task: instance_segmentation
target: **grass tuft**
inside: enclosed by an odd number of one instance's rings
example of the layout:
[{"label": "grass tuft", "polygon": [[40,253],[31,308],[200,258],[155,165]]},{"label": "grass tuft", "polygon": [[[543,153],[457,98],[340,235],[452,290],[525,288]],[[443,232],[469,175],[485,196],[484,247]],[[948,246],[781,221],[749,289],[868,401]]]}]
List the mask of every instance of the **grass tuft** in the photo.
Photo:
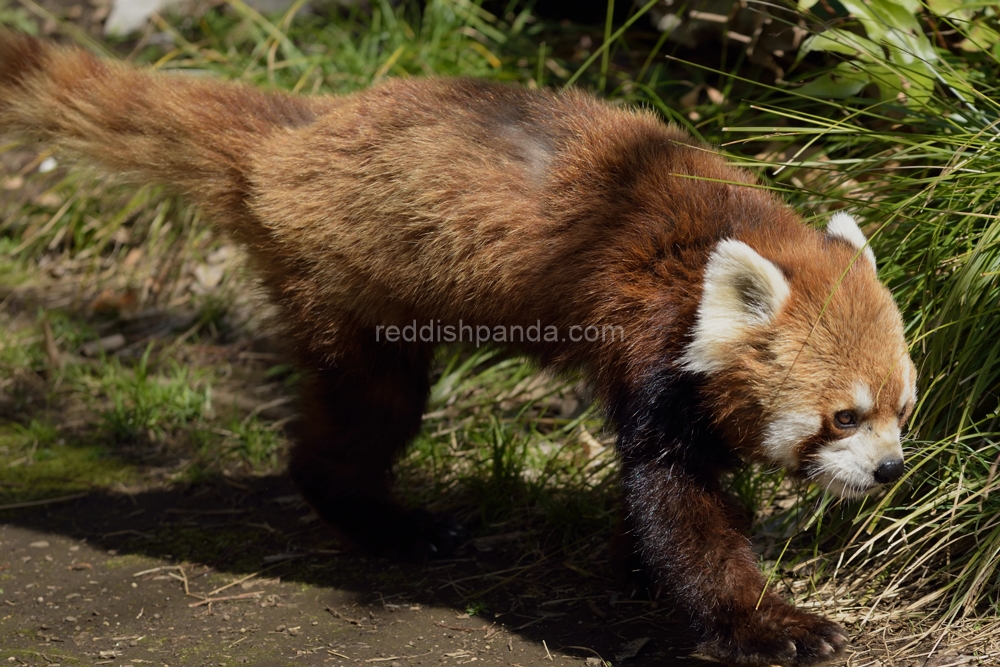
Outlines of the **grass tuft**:
[{"label": "grass tuft", "polygon": [[[816,580],[835,581],[842,599],[865,599],[864,621],[929,613],[933,627],[997,611],[1000,604],[1000,498],[998,494],[1000,371],[1000,190],[999,105],[995,102],[1000,64],[990,51],[966,55],[962,61],[944,50],[920,66],[936,75],[938,84],[913,96],[904,71],[868,90],[840,100],[810,98],[812,88],[772,87],[760,91],[754,101],[733,106],[722,139],[750,166],[764,171],[768,183],[821,222],[833,211],[844,208],[860,215],[878,259],[880,272],[904,312],[907,334],[919,371],[919,402],[905,443],[908,471],[889,493],[852,505],[829,503],[829,509],[807,517],[797,529],[816,531],[811,550],[832,549],[836,565]],[[866,59],[888,68],[884,54],[868,53]],[[845,39],[845,50],[854,39],[832,31],[825,39]],[[793,562],[810,554],[804,550],[791,554]]]}]

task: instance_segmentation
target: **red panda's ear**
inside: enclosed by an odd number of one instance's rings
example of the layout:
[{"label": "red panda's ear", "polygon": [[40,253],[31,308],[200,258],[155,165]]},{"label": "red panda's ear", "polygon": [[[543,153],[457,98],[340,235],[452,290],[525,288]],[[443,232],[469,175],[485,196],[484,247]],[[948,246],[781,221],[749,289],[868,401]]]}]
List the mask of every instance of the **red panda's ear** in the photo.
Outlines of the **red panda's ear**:
[{"label": "red panda's ear", "polygon": [[790,288],[780,269],[741,241],[724,240],[718,244],[710,257],[705,270],[702,296],[698,310],[698,318],[692,332],[692,339],[681,360],[686,369],[698,372],[714,372],[724,369],[731,359],[735,345],[741,343],[752,329],[765,326],[773,320],[789,297]]},{"label": "red panda's ear", "polygon": [[860,251],[877,271],[875,256],[867,240],[854,217],[847,213],[842,211],[834,214],[827,225],[826,232],[829,236],[835,237],[845,241]]}]

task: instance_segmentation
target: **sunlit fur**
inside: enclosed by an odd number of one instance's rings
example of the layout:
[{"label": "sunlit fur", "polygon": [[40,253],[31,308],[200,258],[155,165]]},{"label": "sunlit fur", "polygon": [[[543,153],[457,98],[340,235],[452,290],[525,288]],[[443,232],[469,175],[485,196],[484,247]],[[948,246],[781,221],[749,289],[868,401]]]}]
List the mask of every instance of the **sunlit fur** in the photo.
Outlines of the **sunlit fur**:
[{"label": "sunlit fur", "polygon": [[827,227],[828,234],[846,241],[860,251],[863,258],[876,268],[876,262],[874,254],[864,235],[853,216],[845,212],[838,212],[832,216]]},{"label": "sunlit fur", "polygon": [[745,243],[728,239],[719,242],[711,254],[704,272],[702,297],[698,307],[698,317],[692,333],[692,341],[680,359],[684,368],[693,372],[712,373],[722,371],[734,362],[734,357],[741,354],[741,344],[755,329],[769,325],[788,299],[789,287],[780,270]]},{"label": "sunlit fur", "polygon": [[[738,386],[754,395],[749,401],[763,407],[758,433],[746,428],[746,421],[737,418],[723,422],[741,430],[733,436],[746,439],[750,456],[780,465],[838,495],[854,498],[878,487],[873,473],[884,460],[903,458],[899,432],[915,400],[915,374],[903,335],[902,321],[888,291],[874,279],[875,259],[852,217],[838,213],[828,227],[830,242],[808,271],[786,252],[802,253],[802,247],[777,247],[770,256],[774,266],[784,268],[784,280],[761,280],[759,261],[747,262],[743,275],[731,270],[727,275],[712,271],[716,255],[728,259],[732,254],[721,246],[707,265],[705,296],[722,291],[713,281],[756,285],[753,302],[768,301],[759,292],[771,286],[775,307],[753,325],[745,325],[743,307],[738,303],[714,303],[703,297],[694,336],[685,355],[689,368],[708,374],[710,388],[718,390],[720,403],[731,405],[735,417],[740,409],[731,389]],[[837,429],[834,414],[852,410],[860,421],[854,429]],[[713,363],[702,350],[711,350]],[[695,355],[701,363],[689,361]]]},{"label": "sunlit fur", "polygon": [[[688,620],[700,650],[732,665],[809,665],[842,653],[847,633],[830,621],[794,608],[769,589],[719,476],[749,458],[779,465],[848,497],[869,491],[880,457],[898,455],[898,433],[915,401],[915,379],[896,306],[876,277],[874,258],[853,217],[837,214],[827,233],[811,228],[748,173],[650,112],[609,105],[579,90],[557,93],[464,79],[395,79],[346,97],[296,97],[197,77],[158,75],[0,30],[0,132],[52,143],[134,181],[164,183],[187,195],[217,225],[245,245],[266,290],[280,311],[290,353],[305,372],[289,472],[306,499],[347,540],[365,549],[425,557],[455,548],[456,533],[445,518],[394,503],[390,487],[392,461],[418,432],[429,393],[433,343],[380,341],[377,327],[429,322],[491,326],[620,327],[625,337],[570,342],[565,338],[515,342],[510,348],[556,370],[578,370],[590,383],[618,434],[626,550]],[[836,411],[865,408],[848,431],[834,425]]]}]

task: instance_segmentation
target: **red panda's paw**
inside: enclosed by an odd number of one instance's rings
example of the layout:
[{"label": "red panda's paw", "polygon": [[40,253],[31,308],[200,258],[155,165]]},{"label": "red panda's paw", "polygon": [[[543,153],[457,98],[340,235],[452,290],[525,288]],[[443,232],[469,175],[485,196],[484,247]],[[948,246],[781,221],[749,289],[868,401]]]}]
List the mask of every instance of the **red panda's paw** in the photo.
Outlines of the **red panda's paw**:
[{"label": "red panda's paw", "polygon": [[389,500],[358,493],[336,493],[336,478],[332,482],[320,477],[303,474],[301,468],[294,468],[292,472],[302,494],[320,517],[334,527],[347,544],[371,555],[388,557],[402,560],[420,562],[449,555],[457,549],[461,540],[459,525],[449,515],[432,513],[421,509],[409,510]]},{"label": "red panda's paw", "polygon": [[625,544],[622,536],[616,536],[610,545],[611,559],[621,587],[622,594],[629,599],[658,600],[664,595],[663,586],[656,583],[651,576],[648,568],[644,566],[631,541]]},{"label": "red panda's paw", "polygon": [[825,662],[841,655],[849,642],[846,631],[837,624],[822,617],[799,611],[791,606],[781,604],[763,608],[754,612],[750,620],[742,623],[737,621],[728,626],[726,636],[717,636],[698,645],[700,651],[731,665],[741,667],[763,667],[780,664],[784,667],[804,667]]},{"label": "red panda's paw", "polygon": [[[373,522],[362,530],[355,530],[347,534],[362,550],[370,554],[410,562],[424,562],[451,555],[460,546],[460,527],[450,515],[435,513],[419,509],[414,510],[395,509],[380,513]],[[334,523],[343,533],[344,524]]]},{"label": "red panda's paw", "polygon": [[423,510],[412,510],[407,517],[408,529],[401,532],[389,550],[402,559],[413,561],[425,561],[450,555],[459,547],[461,528],[450,515],[430,512]]},{"label": "red panda's paw", "polygon": [[622,571],[622,592],[628,599],[643,600],[658,600],[664,597],[664,587],[654,582],[644,567],[637,567]]}]

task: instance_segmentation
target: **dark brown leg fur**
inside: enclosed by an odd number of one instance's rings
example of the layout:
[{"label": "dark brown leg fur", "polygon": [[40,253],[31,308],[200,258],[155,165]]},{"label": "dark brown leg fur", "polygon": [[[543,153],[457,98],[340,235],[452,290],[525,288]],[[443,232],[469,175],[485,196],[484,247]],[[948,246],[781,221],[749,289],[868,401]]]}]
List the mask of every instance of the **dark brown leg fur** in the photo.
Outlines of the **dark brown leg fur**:
[{"label": "dark brown leg fur", "polygon": [[638,527],[637,534],[642,562],[655,574],[655,583],[674,594],[700,636],[699,650],[730,664],[744,666],[773,665],[804,666],[831,659],[847,645],[847,634],[835,623],[792,607],[772,593],[763,593],[766,584],[749,541],[734,526],[731,507],[716,484],[679,462],[637,462],[623,470],[624,504],[629,513],[629,522]]},{"label": "dark brown leg fur", "polygon": [[[302,410],[297,443],[291,451],[290,474],[309,504],[348,539],[371,553],[387,552],[413,559],[443,554],[455,548],[456,532],[448,519],[420,510],[406,510],[393,501],[390,492],[392,461],[418,432],[429,389],[428,374],[432,351],[424,347],[375,343],[375,335],[358,337],[348,348],[351,352],[340,357],[336,367],[314,371],[302,390]],[[307,368],[323,368],[317,364],[303,364]]]},{"label": "dark brown leg fur", "polygon": [[[619,513],[619,521],[609,547],[612,565],[621,581],[624,594],[631,598],[659,599],[665,595],[663,585],[655,580],[652,572],[644,565],[641,553],[640,531],[630,518],[623,505]],[[717,497],[731,528],[742,533],[748,533],[752,524],[752,513],[733,496],[727,493],[719,493]]]}]

